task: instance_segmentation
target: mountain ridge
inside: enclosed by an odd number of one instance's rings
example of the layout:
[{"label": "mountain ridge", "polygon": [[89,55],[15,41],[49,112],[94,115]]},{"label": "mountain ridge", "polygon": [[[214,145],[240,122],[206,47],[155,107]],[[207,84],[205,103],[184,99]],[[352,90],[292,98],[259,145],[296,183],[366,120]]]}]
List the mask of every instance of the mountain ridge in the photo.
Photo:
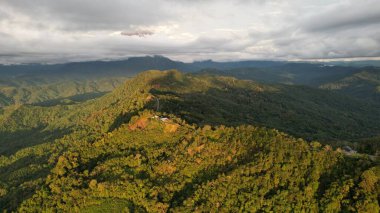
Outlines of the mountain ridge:
[{"label": "mountain ridge", "polygon": [[[377,201],[380,171],[375,161],[364,154],[350,156],[339,150],[315,141],[308,142],[275,129],[268,124],[251,122],[261,113],[267,117],[263,121],[273,119],[277,122],[284,106],[288,109],[307,109],[310,99],[298,106],[300,95],[290,96],[276,103],[276,99],[299,92],[308,94],[317,91],[321,92],[321,101],[318,105],[323,114],[318,115],[318,110],[304,111],[328,128],[319,130],[329,135],[329,128],[336,128],[332,131],[340,131],[338,127],[328,126],[331,120],[324,121],[326,111],[340,103],[348,106],[346,102],[328,103],[325,110],[322,105],[328,91],[294,86],[263,85],[252,81],[228,77],[182,73],[176,70],[162,71],[155,70],[141,73],[134,78],[128,80],[112,92],[91,100],[63,105],[47,106],[23,105],[6,107],[0,117],[0,205],[3,210],[16,211],[79,211],[88,212],[105,211],[111,207],[118,211],[161,212],[184,212],[220,210],[275,211],[282,209],[306,211],[327,211],[339,209],[346,211],[365,211],[379,208]],[[238,111],[237,102],[241,109],[247,109],[251,116],[247,117]],[[308,117],[300,113],[297,118],[311,122]],[[377,128],[362,126],[375,133]],[[351,131],[363,131],[356,126]],[[157,98],[161,104],[157,111]],[[354,120],[361,117],[352,114]],[[303,124],[296,127],[302,131]],[[284,130],[290,126],[285,123]],[[246,108],[252,104],[254,108]]]},{"label": "mountain ridge", "polygon": [[[128,80],[112,92],[98,98],[80,103],[71,102],[54,106],[22,105],[16,108],[12,107],[7,108],[0,117],[3,141],[17,129],[21,131],[25,128],[30,130],[34,128],[50,131],[58,128],[64,130],[73,126],[83,129],[90,129],[97,134],[113,129],[127,121],[143,109],[156,110],[156,101],[148,97],[153,96],[160,99],[160,113],[174,114],[190,123],[198,125],[225,125],[236,126],[244,124],[259,125],[278,129],[287,133],[310,140],[317,139],[324,141],[333,140],[342,140],[377,136],[380,132],[376,117],[380,115],[378,106],[374,104],[369,104],[335,93],[301,86],[271,85],[260,84],[250,81],[221,76],[184,74],[172,69],[171,71],[149,71],[138,74],[135,78]],[[235,113],[235,109],[239,109],[240,113]],[[7,145],[10,150],[13,145]]]}]

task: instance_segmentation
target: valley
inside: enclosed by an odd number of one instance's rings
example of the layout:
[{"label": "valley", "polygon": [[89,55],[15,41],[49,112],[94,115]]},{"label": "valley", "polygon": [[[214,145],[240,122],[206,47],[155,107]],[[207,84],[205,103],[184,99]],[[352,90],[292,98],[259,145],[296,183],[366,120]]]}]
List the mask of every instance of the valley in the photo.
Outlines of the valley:
[{"label": "valley", "polygon": [[[60,84],[69,86],[57,91],[53,99],[18,99],[25,101],[3,107],[0,116],[0,204],[3,209],[22,211],[56,210],[67,211],[95,212],[111,208],[142,212],[176,212],[209,211],[217,209],[221,211],[274,211],[288,209],[299,211],[328,211],[338,208],[343,211],[370,210],[378,208],[378,179],[380,172],[377,159],[373,157],[377,152],[380,132],[380,108],[376,100],[364,101],[349,93],[311,86],[282,84],[239,79],[215,73],[196,72],[186,73],[175,70],[141,72],[134,77],[97,80],[97,86],[85,81],[77,83],[83,90],[76,90],[69,95],[99,94],[76,99],[67,97],[71,85],[58,80],[47,88],[58,88]],[[360,153],[348,156],[340,148],[348,144]],[[45,94],[46,87],[33,87],[33,94]]]}]

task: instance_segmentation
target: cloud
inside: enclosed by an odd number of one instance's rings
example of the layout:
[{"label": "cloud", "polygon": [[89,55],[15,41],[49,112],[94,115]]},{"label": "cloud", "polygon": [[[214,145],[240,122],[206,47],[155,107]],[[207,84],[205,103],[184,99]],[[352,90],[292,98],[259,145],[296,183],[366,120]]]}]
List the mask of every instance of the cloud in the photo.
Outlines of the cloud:
[{"label": "cloud", "polygon": [[131,25],[140,25],[155,24],[170,18],[170,13],[166,12],[167,8],[160,4],[152,5],[152,1],[145,0],[133,1],[115,0],[111,1],[93,0],[83,0],[79,1],[75,0],[56,1],[46,0],[40,0],[33,2],[26,0],[8,0],[0,3],[3,8],[6,8],[14,14],[24,16],[33,17],[34,22],[45,24],[55,27],[61,30],[76,31],[109,30],[113,30],[117,29],[122,30],[127,28]]},{"label": "cloud", "polygon": [[120,35],[125,36],[134,36],[143,37],[153,35],[154,33],[153,31],[145,30],[140,30],[138,31],[124,31],[120,33]]},{"label": "cloud", "polygon": [[326,10],[312,16],[304,21],[303,25],[307,30],[314,31],[333,31],[345,29],[361,28],[363,27],[380,24],[380,5],[378,1],[372,0],[366,0],[364,1],[360,1],[338,4]]},{"label": "cloud", "polygon": [[136,1],[114,0],[110,1],[94,0],[68,0],[62,1],[40,0],[35,1],[23,0],[0,0],[0,63],[41,62],[53,63],[58,62],[100,59],[117,59],[136,55],[159,54],[180,60],[188,61],[205,59],[224,60],[253,59],[317,59],[371,57],[380,57],[380,4],[375,0],[365,0],[361,1],[349,0],[222,0],[196,1],[184,0],[144,0]]}]

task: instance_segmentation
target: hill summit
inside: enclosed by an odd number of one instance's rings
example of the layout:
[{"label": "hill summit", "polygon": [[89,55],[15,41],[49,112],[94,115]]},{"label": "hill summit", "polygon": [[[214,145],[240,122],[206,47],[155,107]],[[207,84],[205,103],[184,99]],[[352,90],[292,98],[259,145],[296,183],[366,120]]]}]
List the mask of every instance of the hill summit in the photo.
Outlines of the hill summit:
[{"label": "hill summit", "polygon": [[313,139],[317,139],[323,142],[379,133],[379,120],[372,117],[379,115],[377,107],[356,101],[335,93],[300,86],[268,85],[234,78],[202,74],[184,74],[176,70],[152,71],[144,72],[129,80],[112,92],[96,99],[64,105],[46,106],[24,105],[6,108],[0,118],[0,206],[5,210],[25,212],[42,211],[70,211],[91,212],[112,211],[161,212],[226,211],[272,212],[285,211],[324,211],[378,211],[379,181],[380,171],[375,161],[364,155],[351,156]]}]

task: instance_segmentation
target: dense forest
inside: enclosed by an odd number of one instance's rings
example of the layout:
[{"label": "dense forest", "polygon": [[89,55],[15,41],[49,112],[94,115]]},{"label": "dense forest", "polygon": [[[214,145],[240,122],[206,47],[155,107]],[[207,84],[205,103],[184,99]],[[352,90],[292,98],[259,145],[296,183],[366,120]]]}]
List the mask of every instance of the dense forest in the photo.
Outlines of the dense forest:
[{"label": "dense forest", "polygon": [[294,85],[302,85],[335,91],[367,101],[373,101],[380,103],[380,67],[363,67],[359,68],[351,67],[346,67],[297,63],[299,64],[285,64],[280,66],[264,67],[243,67],[231,69],[204,69],[199,73],[208,74],[232,76],[241,79],[248,79],[263,83]]},{"label": "dense forest", "polygon": [[[380,170],[377,157],[380,132],[380,106],[375,100],[363,101],[348,91],[337,91],[331,86],[322,89],[317,86],[293,85],[246,80],[223,76],[219,73],[202,72],[188,75],[175,70],[163,71],[147,71],[121,83],[122,78],[98,80],[92,80],[97,83],[78,80],[74,92],[60,88],[61,81],[42,87],[55,92],[54,98],[43,98],[34,92],[30,99],[11,99],[6,95],[0,95],[0,101],[9,105],[0,109],[0,208],[5,211],[34,212],[76,211],[83,212],[195,212],[222,211],[247,212],[379,212]],[[334,77],[334,82],[356,82],[347,76],[363,76],[350,70],[344,76]],[[342,148],[347,144],[358,153],[350,153]],[[41,87],[30,87],[32,91],[41,91]],[[76,99],[71,97],[81,95]]]}]

